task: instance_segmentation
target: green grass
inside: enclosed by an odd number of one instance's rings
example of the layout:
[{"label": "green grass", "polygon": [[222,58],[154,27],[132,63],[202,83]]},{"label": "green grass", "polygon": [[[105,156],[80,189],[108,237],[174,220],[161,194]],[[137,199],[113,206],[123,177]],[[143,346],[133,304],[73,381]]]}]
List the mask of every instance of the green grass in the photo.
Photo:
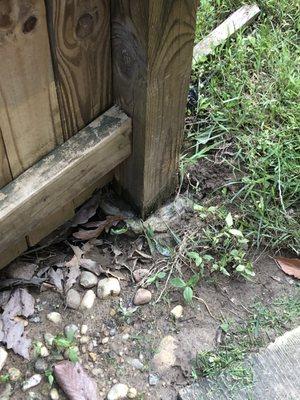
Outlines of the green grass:
[{"label": "green grass", "polygon": [[[265,245],[275,248],[289,248],[296,252],[300,251],[300,217],[299,213],[300,195],[300,55],[299,45],[300,5],[296,0],[266,0],[257,2],[263,11],[257,21],[216,50],[214,54],[194,67],[193,80],[199,89],[199,97],[198,106],[194,116],[199,122],[196,129],[188,132],[188,139],[196,144],[184,159],[185,166],[204,157],[215,157],[216,153],[221,161],[229,165],[236,178],[229,183],[234,193],[223,188],[224,199],[238,208],[242,215],[243,227],[247,237],[258,246]],[[197,40],[207,34],[230,14],[245,2],[234,0],[202,0],[198,13]]]},{"label": "green grass", "polygon": [[299,323],[300,311],[300,296],[279,298],[267,307],[260,303],[256,303],[250,308],[248,318],[244,320],[240,323],[227,321],[221,325],[225,334],[225,338],[223,342],[216,350],[199,353],[195,361],[193,373],[194,378],[198,378],[201,376],[212,378],[216,378],[221,374],[225,374],[234,384],[233,388],[236,389],[243,387],[251,386],[253,382],[253,376],[251,367],[247,361],[247,357],[251,352],[256,351],[267,344],[270,340],[269,336],[272,332],[277,336]]}]

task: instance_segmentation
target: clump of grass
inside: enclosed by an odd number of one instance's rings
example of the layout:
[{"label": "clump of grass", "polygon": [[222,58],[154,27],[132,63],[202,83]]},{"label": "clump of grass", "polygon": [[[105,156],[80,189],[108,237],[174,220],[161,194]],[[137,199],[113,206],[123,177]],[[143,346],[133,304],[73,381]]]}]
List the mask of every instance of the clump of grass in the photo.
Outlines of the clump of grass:
[{"label": "clump of grass", "polygon": [[265,345],[269,342],[269,335],[272,330],[277,336],[291,326],[296,326],[299,321],[300,313],[300,299],[298,295],[293,297],[285,297],[277,299],[269,308],[258,302],[250,308],[250,316],[240,324],[228,321],[222,324],[221,327],[225,336],[223,343],[214,351],[207,351],[199,353],[194,364],[193,374],[194,378],[204,377],[215,378],[221,374],[225,375],[240,386],[244,387],[252,384],[252,373],[251,368],[247,362],[247,355]]},{"label": "clump of grass", "polygon": [[[257,1],[263,12],[256,23],[226,42],[224,46],[217,49],[213,55],[196,66],[194,72],[194,79],[199,91],[198,105],[194,116],[198,122],[188,133],[189,139],[195,140],[194,153],[189,152],[185,157],[185,163],[197,161],[197,153],[209,157],[207,153],[219,156],[219,161],[230,165],[237,178],[228,184],[232,192],[224,191],[226,201],[231,202],[240,208],[243,215],[243,224],[245,233],[257,246],[266,245],[275,248],[286,247],[298,252],[300,248],[300,217],[299,213],[300,197],[300,137],[299,133],[300,121],[300,87],[299,70],[300,50],[297,40],[299,33],[300,10],[296,3],[286,0],[280,1]],[[198,39],[241,5],[246,2],[233,0],[202,0],[198,15]],[[215,141],[219,142],[217,152],[214,145]]]}]

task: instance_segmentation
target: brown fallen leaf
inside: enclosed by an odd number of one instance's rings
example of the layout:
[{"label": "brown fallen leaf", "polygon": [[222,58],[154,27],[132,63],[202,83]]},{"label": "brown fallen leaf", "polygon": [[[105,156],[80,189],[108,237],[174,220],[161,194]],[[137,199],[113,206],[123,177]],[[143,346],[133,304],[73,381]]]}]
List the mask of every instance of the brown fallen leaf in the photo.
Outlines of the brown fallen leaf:
[{"label": "brown fallen leaf", "polygon": [[276,258],[275,260],[282,270],[288,275],[293,276],[298,279],[300,279],[300,259],[294,258],[290,258],[278,257],[280,258]]},{"label": "brown fallen leaf", "polygon": [[95,381],[87,375],[80,363],[75,364],[69,361],[64,361],[54,366],[54,375],[57,382],[60,387],[66,395],[69,400],[99,400],[99,395],[97,390],[97,386]]},{"label": "brown fallen leaf", "polygon": [[16,316],[28,317],[34,313],[34,298],[28,293],[26,289],[17,288],[12,294],[8,302],[4,308],[1,318],[2,325],[0,335],[1,341],[6,344],[7,349],[12,349],[15,353],[20,355],[26,359],[29,359],[29,351],[31,344],[31,340],[27,338],[26,334],[24,331],[24,324],[19,320],[15,320]]},{"label": "brown fallen leaf", "polygon": [[[73,236],[78,239],[83,240],[89,240],[95,238],[97,238],[105,229],[106,231],[123,219],[123,217],[119,216],[109,216],[105,219],[107,220],[94,222],[92,224],[93,227],[97,226],[97,228],[96,229],[86,230],[81,229],[78,231],[73,233]],[[91,226],[90,223],[89,226]]]},{"label": "brown fallen leaf", "polygon": [[96,213],[99,203],[99,193],[98,195],[94,195],[91,199],[82,206],[76,214],[72,222],[72,226],[75,226],[84,224],[89,221],[89,219],[93,217]]}]

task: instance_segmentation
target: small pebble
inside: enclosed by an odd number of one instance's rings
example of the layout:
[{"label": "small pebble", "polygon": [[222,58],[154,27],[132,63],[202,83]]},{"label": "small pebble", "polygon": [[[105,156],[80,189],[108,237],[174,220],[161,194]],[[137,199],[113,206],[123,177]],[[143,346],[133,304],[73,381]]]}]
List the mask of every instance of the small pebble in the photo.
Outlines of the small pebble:
[{"label": "small pebble", "polygon": [[134,388],[130,388],[128,392],[127,397],[130,399],[135,399],[137,397],[138,393],[136,389]]},{"label": "small pebble", "polygon": [[109,342],[109,338],[108,337],[104,337],[106,338],[103,338],[101,342],[103,345],[108,343]]},{"label": "small pebble", "polygon": [[106,278],[99,280],[99,281],[97,289],[97,296],[101,299],[105,299],[111,296],[118,296],[120,293],[121,289],[119,281],[117,278]]},{"label": "small pebble", "polygon": [[133,277],[136,283],[137,283],[141,282],[143,278],[149,274],[149,271],[150,270],[141,268],[136,270],[133,273]]},{"label": "small pebble", "polygon": [[159,376],[156,374],[149,374],[148,381],[150,386],[156,386],[158,384],[159,380]]},{"label": "small pebble", "polygon": [[138,370],[142,370],[144,367],[143,363],[138,359],[132,358],[127,358],[126,360],[128,364],[132,366],[134,368]]},{"label": "small pebble", "polygon": [[70,324],[65,326],[64,331],[66,337],[69,338],[73,339],[75,337],[79,330],[78,326],[74,324]]},{"label": "small pebble", "polygon": [[109,391],[107,396],[107,400],[115,400],[126,399],[129,389],[127,385],[119,383],[116,383]]},{"label": "small pebble", "polygon": [[88,330],[88,326],[83,324],[81,327],[81,331],[80,331],[82,335],[86,335]]},{"label": "small pebble", "polygon": [[4,348],[2,347],[0,347],[0,371],[1,371],[5,364],[8,356],[8,354]]},{"label": "small pebble", "polygon": [[83,309],[90,309],[93,307],[94,303],[96,297],[94,291],[90,289],[85,293],[81,302],[80,308]]},{"label": "small pebble", "polygon": [[45,358],[49,356],[49,352],[46,346],[42,345],[40,349],[40,356]]},{"label": "small pebble", "polygon": [[148,304],[151,300],[152,299],[152,295],[150,291],[146,289],[141,288],[139,289],[138,289],[134,297],[133,303],[137,306],[142,305]]},{"label": "small pebble", "polygon": [[9,375],[10,381],[15,382],[19,381],[21,378],[22,374],[20,370],[14,367],[12,367],[8,369],[8,373]]},{"label": "small pebble", "polygon": [[42,376],[40,374],[36,374],[32,376],[27,380],[23,383],[22,388],[23,391],[26,391],[32,388],[33,387],[38,386],[42,379]]},{"label": "small pebble", "polygon": [[86,335],[82,336],[79,340],[80,343],[83,344],[87,344],[89,342],[90,338],[89,336],[84,336]]},{"label": "small pebble", "polygon": [[171,310],[171,314],[176,320],[181,318],[183,314],[183,307],[180,305],[178,305]]},{"label": "small pebble", "polygon": [[62,322],[62,318],[60,313],[56,312],[52,312],[48,314],[47,315],[47,319],[52,322],[56,324],[58,324]]},{"label": "small pebble", "polygon": [[54,339],[55,339],[54,335],[53,335],[50,333],[45,333],[44,336],[45,341],[47,345],[51,347],[53,344]]},{"label": "small pebble", "polygon": [[91,288],[97,285],[98,281],[98,279],[96,275],[95,275],[91,272],[87,271],[83,271],[81,274],[80,279],[80,285],[84,287],[85,288]]},{"label": "small pebble", "polygon": [[35,363],[34,368],[37,373],[43,373],[48,369],[48,365],[46,361],[44,359],[40,358],[38,358]]},{"label": "small pebble", "polygon": [[59,400],[59,394],[56,388],[52,388],[50,392],[50,396],[51,400]]},{"label": "small pebble", "polygon": [[76,310],[80,307],[81,300],[81,296],[79,292],[78,291],[74,289],[70,289],[67,293],[66,298],[66,304],[68,308]]}]

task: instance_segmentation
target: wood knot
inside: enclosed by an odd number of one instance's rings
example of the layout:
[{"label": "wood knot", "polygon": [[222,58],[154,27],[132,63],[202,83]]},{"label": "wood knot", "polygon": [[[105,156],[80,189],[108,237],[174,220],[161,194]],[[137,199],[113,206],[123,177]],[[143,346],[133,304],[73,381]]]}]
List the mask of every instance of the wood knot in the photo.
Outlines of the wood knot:
[{"label": "wood knot", "polygon": [[23,27],[23,33],[26,34],[32,31],[35,27],[37,23],[37,18],[35,16],[31,16],[24,22]]},{"label": "wood knot", "polygon": [[5,29],[10,28],[13,23],[13,22],[10,17],[9,15],[5,14],[4,15],[0,13],[0,29]]},{"label": "wood knot", "polygon": [[86,13],[79,18],[76,27],[76,35],[81,39],[83,39],[92,34],[94,27],[94,22],[92,14]]}]

